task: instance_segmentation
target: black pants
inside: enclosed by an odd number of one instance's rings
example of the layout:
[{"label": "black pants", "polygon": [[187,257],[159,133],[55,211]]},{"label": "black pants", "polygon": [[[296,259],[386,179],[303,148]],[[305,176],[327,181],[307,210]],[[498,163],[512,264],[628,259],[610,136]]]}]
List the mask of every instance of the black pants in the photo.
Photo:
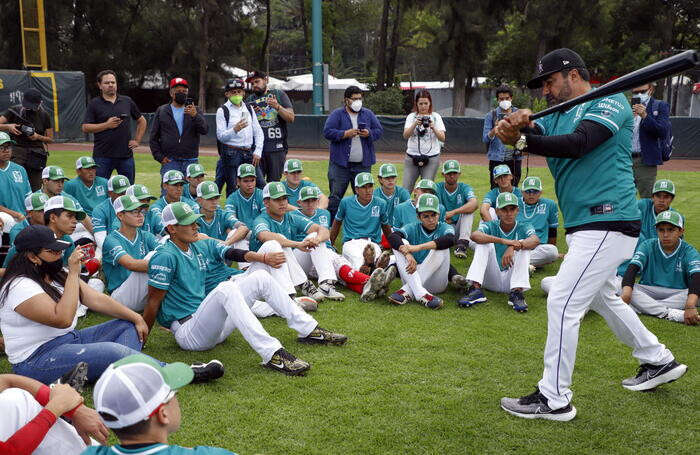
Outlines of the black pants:
[{"label": "black pants", "polygon": [[513,178],[512,185],[517,188],[521,177],[521,170],[522,160],[499,161],[495,161],[489,160],[489,167],[490,189],[497,187],[493,175],[493,170],[497,165],[506,164],[512,172]]},{"label": "black pants", "polygon": [[11,160],[25,169],[27,173],[30,185],[32,191],[36,191],[40,189],[42,185],[42,180],[41,175],[43,169],[46,165],[48,154],[43,147],[26,147],[14,145],[12,149],[12,156]]},{"label": "black pants", "polygon": [[271,152],[263,151],[260,163],[261,169],[266,181],[269,182],[273,182],[280,181],[283,173],[283,169],[287,154],[287,150],[280,150]]}]

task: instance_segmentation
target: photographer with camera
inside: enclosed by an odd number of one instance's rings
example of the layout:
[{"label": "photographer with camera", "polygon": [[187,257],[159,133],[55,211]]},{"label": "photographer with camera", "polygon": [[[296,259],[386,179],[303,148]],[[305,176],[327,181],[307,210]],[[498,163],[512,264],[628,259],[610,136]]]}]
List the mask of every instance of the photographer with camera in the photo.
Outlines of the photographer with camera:
[{"label": "photographer with camera", "polygon": [[432,101],[430,93],[424,89],[415,91],[413,111],[407,116],[403,134],[404,139],[408,139],[406,155],[404,162],[403,186],[408,192],[412,191],[417,178],[434,180],[439,166],[441,147],[445,139],[445,127],[440,115],[433,111]]},{"label": "photographer with camera", "polygon": [[489,170],[490,188],[495,189],[497,185],[493,177],[493,170],[496,166],[504,164],[510,168],[513,178],[512,186],[517,187],[521,176],[522,153],[516,150],[511,146],[502,143],[495,133],[495,127],[498,122],[518,109],[512,105],[513,94],[512,89],[506,85],[501,85],[496,91],[498,106],[494,109],[488,112],[484,120],[482,140],[486,145],[487,152],[487,156],[489,160]]},{"label": "photographer with camera", "polygon": [[53,142],[53,130],[50,115],[41,107],[42,99],[40,92],[36,89],[30,88],[23,95],[22,103],[11,107],[0,116],[0,131],[8,132],[15,143],[12,148],[12,161],[23,167],[27,172],[32,191],[38,190],[42,185],[41,173],[46,164],[48,153],[47,144]]},{"label": "photographer with camera", "polygon": [[155,112],[151,128],[149,145],[154,159],[161,164],[161,177],[169,170],[178,170],[184,175],[189,165],[198,162],[200,135],[207,135],[208,127],[205,118],[195,105],[193,99],[188,96],[189,89],[187,80],[177,77],[169,82],[171,103],[161,105]]}]

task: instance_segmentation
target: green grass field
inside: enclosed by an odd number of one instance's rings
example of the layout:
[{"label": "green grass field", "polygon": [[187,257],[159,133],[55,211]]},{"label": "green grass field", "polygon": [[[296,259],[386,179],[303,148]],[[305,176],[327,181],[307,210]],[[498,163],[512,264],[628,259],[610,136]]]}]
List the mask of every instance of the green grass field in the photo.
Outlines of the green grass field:
[{"label": "green grass field", "polygon": [[[689,372],[680,380],[648,394],[626,391],[619,381],[634,374],[637,366],[630,349],[617,341],[600,316],[589,312],[581,326],[573,388],[577,417],[569,423],[523,420],[506,414],[499,407],[500,397],[530,394],[540,377],[546,330],[546,299],[539,286],[541,278],[556,273],[557,263],[536,272],[526,297],[530,312],[517,314],[506,304],[506,296],[488,293],[489,302],[466,310],[456,307],[457,293],[449,291],[444,294],[445,308],[433,312],[414,303],[399,308],[382,299],[365,304],[349,291],[344,302],[322,303],[315,317],[325,327],[347,334],[350,339],[344,347],[314,347],[296,343],[296,335],[280,318],[267,318],[262,324],[294,354],[313,364],[307,377],[290,378],[260,367],[260,358],[237,333],[209,352],[181,352],[170,333],[155,328],[144,351],[164,361],[190,361],[218,358],[226,364],[226,376],[212,384],[188,386],[178,394],[183,412],[183,426],[170,442],[187,446],[208,445],[224,447],[241,454],[250,454],[507,453],[559,454],[564,453],[699,453],[700,446],[695,438],[700,417],[700,358],[697,353],[700,329],[644,316],[641,320],[673,351],[678,360],[689,365]],[[695,225],[700,209],[691,199],[697,180],[693,173],[660,171],[658,176],[673,179],[679,192],[673,205],[689,220],[686,240],[700,246],[700,230]],[[158,166],[149,155],[137,155],[137,181],[158,192]],[[471,184],[480,199],[487,191],[485,166],[463,167],[462,180]],[[305,173],[327,192],[326,162],[305,162]],[[77,153],[54,153],[49,163],[61,165],[71,175]],[[554,198],[551,174],[544,168],[530,168],[530,175],[542,176],[546,197]],[[214,177],[215,157],[206,157],[201,161]],[[460,272],[465,274],[470,260],[453,260]],[[105,318],[91,314],[82,325],[102,322]],[[11,371],[5,357],[0,362],[0,372]],[[560,230],[559,249],[565,252],[564,231]],[[400,287],[397,279],[391,289]]]}]

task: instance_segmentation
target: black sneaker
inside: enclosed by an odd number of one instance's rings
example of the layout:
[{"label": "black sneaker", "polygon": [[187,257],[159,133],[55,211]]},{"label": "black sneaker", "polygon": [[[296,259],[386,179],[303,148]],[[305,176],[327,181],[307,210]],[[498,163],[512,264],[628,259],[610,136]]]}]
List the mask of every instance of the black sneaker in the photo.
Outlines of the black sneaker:
[{"label": "black sneaker", "polygon": [[466,259],[467,257],[467,248],[466,246],[462,244],[458,244],[455,249],[454,252],[455,257],[461,259]]},{"label": "black sneaker", "polygon": [[310,369],[310,364],[302,360],[297,358],[283,348],[280,348],[272,357],[270,361],[263,365],[266,367],[292,376],[300,375],[304,375],[306,371]]},{"label": "black sneaker", "polygon": [[309,334],[305,337],[298,337],[298,341],[307,343],[324,344],[329,344],[340,345],[344,344],[347,340],[347,336],[329,331],[318,326]]},{"label": "black sneaker", "polygon": [[224,375],[224,367],[221,361],[216,360],[212,360],[207,363],[195,363],[190,366],[194,373],[194,377],[192,383],[203,383],[212,381],[221,377]]},{"label": "black sneaker", "polygon": [[535,419],[539,418],[548,420],[563,421],[567,421],[571,420],[575,417],[577,410],[570,403],[563,408],[552,410],[548,405],[547,399],[540,393],[539,388],[536,388],[535,392],[529,395],[518,398],[502,398],[500,402],[501,408],[507,412],[515,416],[528,419]]},{"label": "black sneaker", "polygon": [[651,390],[663,384],[672,382],[684,375],[688,367],[684,364],[679,364],[674,360],[663,365],[642,364],[639,368],[636,376],[622,381],[622,386],[628,390],[639,391]]},{"label": "black sneaker", "polygon": [[70,386],[80,394],[83,392],[84,386],[87,381],[88,368],[88,364],[85,362],[79,362],[75,367],[68,372],[63,375],[62,377],[55,381],[55,384],[66,384]]},{"label": "black sneaker", "polygon": [[520,291],[512,290],[509,294],[508,300],[508,304],[513,307],[516,312],[527,312],[528,307],[525,301],[523,293]]}]

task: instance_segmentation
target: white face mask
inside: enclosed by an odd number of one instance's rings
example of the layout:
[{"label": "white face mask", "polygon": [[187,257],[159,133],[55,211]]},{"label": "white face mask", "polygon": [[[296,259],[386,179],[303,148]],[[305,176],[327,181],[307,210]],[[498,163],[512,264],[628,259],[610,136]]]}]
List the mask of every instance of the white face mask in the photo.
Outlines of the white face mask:
[{"label": "white face mask", "polygon": [[503,110],[508,110],[511,106],[511,101],[509,100],[501,100],[499,103],[499,107]]},{"label": "white face mask", "polygon": [[354,112],[358,112],[361,110],[362,106],[362,100],[355,100],[351,102],[350,107]]},{"label": "white face mask", "polygon": [[637,95],[640,99],[641,103],[645,104],[649,99],[650,97],[651,96],[647,93],[642,93],[638,95]]}]

